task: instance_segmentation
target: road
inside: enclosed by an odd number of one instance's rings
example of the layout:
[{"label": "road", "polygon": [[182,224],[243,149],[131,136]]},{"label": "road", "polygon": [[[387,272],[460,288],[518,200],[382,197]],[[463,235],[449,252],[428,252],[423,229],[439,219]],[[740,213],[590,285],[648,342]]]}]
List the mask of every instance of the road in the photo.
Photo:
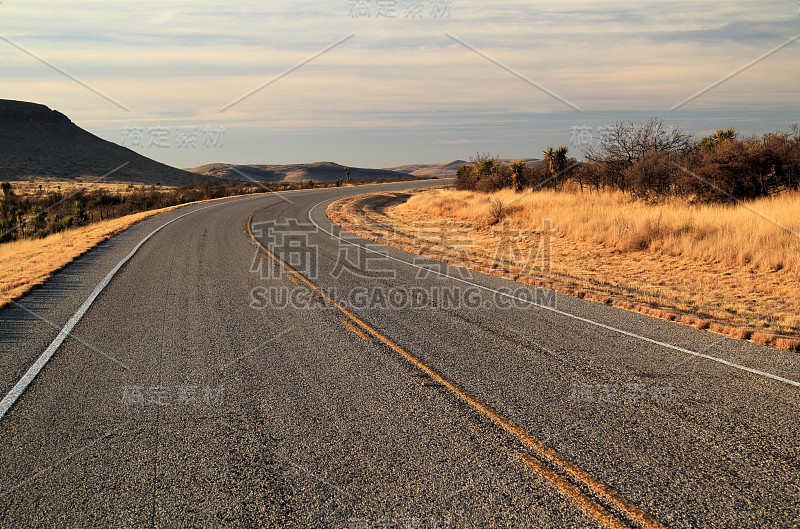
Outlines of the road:
[{"label": "road", "polygon": [[[251,196],[192,206],[148,219],[89,252],[24,299],[0,313],[0,396],[8,394],[112,269],[148,235],[153,234],[114,275],[40,372],[0,421],[0,527],[752,527],[797,527],[800,522],[800,355],[766,347],[434,262],[349,235],[327,220],[325,206],[339,197],[376,190],[374,186]],[[391,184],[386,189],[408,189],[412,184]]]}]

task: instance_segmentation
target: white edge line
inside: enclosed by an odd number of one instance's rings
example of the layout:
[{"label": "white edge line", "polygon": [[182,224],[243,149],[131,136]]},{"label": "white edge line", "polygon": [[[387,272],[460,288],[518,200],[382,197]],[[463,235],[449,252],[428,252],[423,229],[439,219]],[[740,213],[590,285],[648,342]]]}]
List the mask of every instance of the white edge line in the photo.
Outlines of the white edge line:
[{"label": "white edge line", "polygon": [[121,260],[105,277],[95,288],[84,302],[66,323],[56,337],[16,384],[0,402],[0,420],[5,415],[27,388],[69,335],[77,324],[85,314],[98,296],[110,282],[115,275],[137,252],[151,237],[167,226],[182,218],[200,211],[221,205],[230,202],[226,201],[199,208],[181,215],[163,224],[150,233],[135,246],[128,255]]},{"label": "white edge line", "polygon": [[475,283],[434,270],[426,268],[357,244],[340,237],[326,230],[313,220],[312,213],[319,205],[331,199],[326,199],[313,206],[308,214],[308,218],[317,228],[335,238],[357,247],[418,269],[422,269],[440,276],[450,279],[521,302],[564,316],[630,337],[670,349],[723,364],[730,367],[775,380],[793,386],[800,387],[800,383],[777,375],[734,363],[720,358],[687,349],[668,343],[646,337],[589,319],[579,316],[528,300]]}]

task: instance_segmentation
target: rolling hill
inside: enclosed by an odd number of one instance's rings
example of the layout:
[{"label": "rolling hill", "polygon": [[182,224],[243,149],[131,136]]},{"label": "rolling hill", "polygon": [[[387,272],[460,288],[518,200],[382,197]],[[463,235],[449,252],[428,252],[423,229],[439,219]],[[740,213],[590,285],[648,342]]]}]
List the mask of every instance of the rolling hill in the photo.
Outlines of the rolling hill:
[{"label": "rolling hill", "polygon": [[432,164],[414,164],[404,165],[388,168],[391,170],[423,178],[448,178],[455,177],[457,170],[460,165],[469,163],[463,160],[456,160],[451,162]]},{"label": "rolling hill", "polygon": [[[317,182],[328,182],[345,178],[345,166],[331,162],[316,162],[316,163],[281,165],[237,165],[217,163],[204,165],[190,169],[191,172],[209,177],[227,180],[243,181],[254,180],[259,181],[296,183],[311,180]],[[350,167],[350,178],[355,180],[414,179],[413,175],[386,169],[370,169]]]},{"label": "rolling hill", "polygon": [[[414,164],[404,165],[388,168],[390,170],[408,174],[420,178],[455,178],[458,168],[463,164],[469,164],[469,162],[462,160],[457,160],[449,162],[430,164]],[[531,158],[522,158],[529,164],[541,164],[542,160]],[[514,160],[508,159],[500,159],[501,162],[509,163]]]}]

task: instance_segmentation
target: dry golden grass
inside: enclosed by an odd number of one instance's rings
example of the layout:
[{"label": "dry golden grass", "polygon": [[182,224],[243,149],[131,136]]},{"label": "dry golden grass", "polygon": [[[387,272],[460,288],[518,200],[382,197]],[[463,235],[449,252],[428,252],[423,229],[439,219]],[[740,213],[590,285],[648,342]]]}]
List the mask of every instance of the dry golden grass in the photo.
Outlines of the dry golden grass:
[{"label": "dry golden grass", "polygon": [[[137,189],[141,189],[151,187],[143,184],[88,182],[83,182],[71,180],[67,181],[34,179],[29,181],[15,181],[11,182],[13,191],[17,196],[24,197],[33,197],[41,195],[46,195],[52,192],[59,192],[66,196],[82,189],[88,192],[96,191],[101,189],[111,193],[127,194]],[[167,190],[172,188],[166,186],[162,186],[158,189]]]},{"label": "dry golden grass", "polygon": [[18,299],[31,290],[41,285],[56,272],[93,247],[146,218],[176,208],[173,207],[139,213],[118,218],[94,223],[90,225],[63,231],[40,239],[14,241],[0,245],[0,309],[10,304],[12,300]]},{"label": "dry golden grass", "polygon": [[647,250],[696,260],[766,271],[785,270],[800,274],[800,192],[756,200],[743,206],[705,205],[696,206],[676,201],[653,205],[618,192],[594,194],[547,191],[516,193],[506,190],[490,194],[441,189],[415,195],[402,207],[405,211],[430,217],[445,217],[486,224],[493,201],[501,200],[509,211],[506,219],[515,226],[533,228],[540,226],[543,218],[551,218],[561,235],[626,251]]},{"label": "dry golden grass", "polygon": [[[656,316],[740,338],[748,338],[790,349],[800,347],[798,339],[782,340],[777,335],[800,336],[800,282],[798,278],[798,237],[741,206],[694,206],[679,202],[652,205],[618,193],[585,194],[545,191],[522,193],[503,191],[489,195],[449,189],[438,189],[407,194],[386,194],[346,199],[332,204],[327,211],[334,222],[351,223],[347,228],[370,238],[437,259]],[[492,224],[490,211],[497,200],[504,202],[508,223],[523,230],[540,229],[544,218],[549,218],[560,236],[552,241],[552,263],[548,273],[531,275],[525,268],[496,260],[499,244],[497,226]],[[469,261],[451,258],[455,253],[441,243],[421,244],[417,222],[443,219],[448,219],[469,232],[469,241],[459,249],[470,253]],[[747,203],[748,207],[799,233],[800,229],[800,193]],[[391,232],[380,229],[378,225],[393,225]]]}]

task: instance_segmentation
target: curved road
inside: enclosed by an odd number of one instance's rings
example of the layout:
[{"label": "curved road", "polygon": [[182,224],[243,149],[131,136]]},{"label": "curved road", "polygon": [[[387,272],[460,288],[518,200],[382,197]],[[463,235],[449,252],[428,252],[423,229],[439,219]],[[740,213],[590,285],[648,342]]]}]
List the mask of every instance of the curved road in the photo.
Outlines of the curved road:
[{"label": "curved road", "polygon": [[[353,236],[328,221],[324,208],[336,198],[376,190],[376,186],[261,195],[192,206],[146,220],[89,252],[28,297],[0,313],[0,395],[7,395],[106,276],[150,233],[170,220],[120,268],[26,390],[0,420],[0,527],[7,527],[562,527],[797,527],[800,521],[799,355],[753,344],[430,261]],[[393,190],[442,183],[387,184]]]}]

